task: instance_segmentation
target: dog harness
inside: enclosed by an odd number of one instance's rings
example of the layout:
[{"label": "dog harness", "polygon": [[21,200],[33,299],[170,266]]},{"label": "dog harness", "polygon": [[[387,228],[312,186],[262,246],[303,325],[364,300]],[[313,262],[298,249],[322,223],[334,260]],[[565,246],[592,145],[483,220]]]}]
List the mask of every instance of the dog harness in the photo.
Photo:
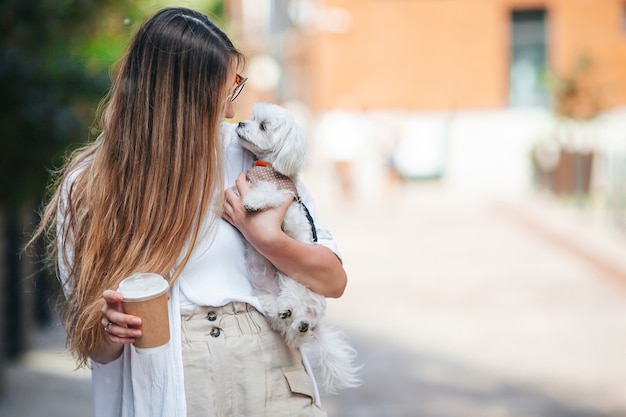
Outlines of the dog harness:
[{"label": "dog harness", "polygon": [[253,166],[248,170],[247,175],[248,182],[254,187],[258,182],[265,181],[269,181],[275,183],[279,189],[290,191],[296,199],[298,196],[297,190],[292,180],[288,177],[274,170],[270,164],[264,161],[255,161]]},{"label": "dog harness", "polygon": [[292,193],[295,201],[297,201],[303,210],[311,228],[313,242],[317,242],[317,233],[314,221],[307,207],[302,201],[292,180],[288,177],[274,170],[269,162],[257,160],[251,168],[247,172],[247,179],[253,188],[255,184],[256,184],[262,181],[269,181],[275,183],[279,189],[288,191]]}]

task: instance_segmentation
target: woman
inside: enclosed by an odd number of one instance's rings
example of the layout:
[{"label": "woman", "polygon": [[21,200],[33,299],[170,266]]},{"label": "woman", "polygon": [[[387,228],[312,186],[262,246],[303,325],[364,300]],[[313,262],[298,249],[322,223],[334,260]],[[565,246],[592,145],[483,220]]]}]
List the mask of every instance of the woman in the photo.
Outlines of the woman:
[{"label": "woman", "polygon": [[[41,227],[52,234],[52,252],[57,261],[67,300],[64,319],[69,347],[81,365],[91,364],[96,416],[324,416],[306,360],[269,328],[247,278],[244,256],[244,238],[278,268],[323,296],[341,297],[347,278],[332,238],[317,220],[319,244],[302,244],[286,236],[280,226],[289,203],[260,213],[247,213],[241,201],[249,189],[243,172],[253,163],[251,157],[232,140],[232,126],[221,121],[234,116],[232,102],[240,92],[246,79],[235,73],[242,57],[224,33],[205,16],[187,9],[171,8],[160,11],[140,28],[125,54],[113,82],[102,119],[102,132],[98,139],[72,155],[66,165],[54,196],[45,211]],[[169,301],[171,340],[167,350],[151,355],[138,355],[130,345],[141,334],[139,317],[123,314],[121,293],[115,291],[121,279],[139,271],[159,273],[168,279],[171,285]],[[309,208],[313,204],[303,186],[297,185]]]}]

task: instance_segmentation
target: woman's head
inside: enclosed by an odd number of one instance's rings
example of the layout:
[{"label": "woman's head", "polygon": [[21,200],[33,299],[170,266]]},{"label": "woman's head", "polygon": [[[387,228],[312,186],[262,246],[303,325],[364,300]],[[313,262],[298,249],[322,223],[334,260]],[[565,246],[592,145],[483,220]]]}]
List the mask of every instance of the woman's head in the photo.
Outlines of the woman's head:
[{"label": "woman's head", "polygon": [[124,96],[124,101],[131,109],[144,110],[146,105],[163,106],[152,110],[157,115],[163,116],[164,111],[182,109],[188,111],[192,109],[212,114],[216,114],[223,110],[225,96],[230,85],[226,85],[234,67],[240,59],[240,55],[223,31],[204,15],[188,9],[174,8],[160,11],[140,28],[127,51],[115,82],[117,93]]},{"label": "woman's head", "polygon": [[118,127],[126,132],[137,130],[134,141],[174,141],[180,137],[171,132],[184,132],[187,136],[191,133],[207,135],[215,133],[215,127],[225,115],[228,93],[234,81],[234,71],[242,57],[223,31],[205,16],[192,10],[181,8],[169,8],[159,12],[141,27],[132,41],[122,61],[113,83],[109,104],[102,126],[105,131],[117,128],[116,123],[124,123]]},{"label": "woman's head", "polygon": [[222,195],[222,157],[219,133],[222,118],[233,114],[230,102],[236,81],[235,71],[242,58],[226,35],[204,15],[188,9],[170,8],[159,12],[140,27],[121,61],[111,87],[101,121],[102,132],[97,141],[76,152],[66,164],[63,180],[46,208],[38,234],[46,230],[54,233],[58,214],[61,226],[49,246],[53,257],[60,240],[61,255],[70,265],[68,287],[72,289],[67,300],[65,321],[70,346],[82,365],[103,340],[99,317],[104,289],[116,289],[120,280],[134,272],[156,272],[175,279],[186,262],[198,236],[201,224],[211,204],[220,202]]}]

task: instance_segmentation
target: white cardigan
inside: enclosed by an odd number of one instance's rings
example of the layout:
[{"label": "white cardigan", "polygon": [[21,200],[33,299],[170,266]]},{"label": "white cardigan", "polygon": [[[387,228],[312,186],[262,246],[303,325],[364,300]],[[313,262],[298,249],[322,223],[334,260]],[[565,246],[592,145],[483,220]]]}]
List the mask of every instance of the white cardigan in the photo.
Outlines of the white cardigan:
[{"label": "white cardigan", "polygon": [[126,345],[122,355],[116,360],[104,365],[92,361],[92,382],[95,417],[187,417],[182,360],[180,311],[179,304],[179,285],[175,282],[170,291],[169,314],[171,337],[168,349],[151,355],[137,354],[131,345]]},{"label": "white cardigan", "polygon": [[[108,364],[100,364],[92,361],[92,381],[95,412],[95,417],[186,417],[186,404],[184,388],[184,376],[182,363],[180,308],[191,304],[221,306],[233,301],[249,302],[263,313],[260,303],[254,295],[246,274],[243,258],[243,238],[236,232],[238,237],[234,240],[232,227],[221,220],[216,235],[206,235],[194,249],[189,262],[178,279],[170,288],[169,315],[171,339],[168,349],[152,355],[137,354],[132,346],[126,345],[120,358]],[[222,130],[225,154],[225,186],[232,186],[236,177],[251,166],[254,158],[237,144],[234,138],[234,125],[225,123]],[[318,236],[318,243],[327,247],[340,256],[338,249],[332,237],[316,216],[313,202],[306,188],[299,181],[297,185],[299,194],[314,218]],[[312,377],[315,388],[315,400],[319,405],[319,393],[307,359],[303,356],[304,366]],[[230,255],[223,257],[223,241],[231,242],[226,249]],[[68,278],[62,274],[67,270],[61,261],[60,268],[63,281]]]}]

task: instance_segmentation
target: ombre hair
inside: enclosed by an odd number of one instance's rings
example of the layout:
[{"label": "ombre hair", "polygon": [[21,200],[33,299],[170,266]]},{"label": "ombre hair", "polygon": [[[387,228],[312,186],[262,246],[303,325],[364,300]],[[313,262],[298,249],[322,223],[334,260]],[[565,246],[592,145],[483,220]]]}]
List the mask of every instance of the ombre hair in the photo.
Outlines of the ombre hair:
[{"label": "ombre hair", "polygon": [[48,253],[58,267],[68,266],[65,273],[69,278],[63,284],[67,296],[63,320],[68,336],[68,346],[81,366],[87,364],[89,357],[105,342],[101,319],[104,290],[117,288],[120,281],[134,272],[155,272],[167,277],[172,282],[177,278],[188,259],[198,237],[202,221],[212,204],[222,201],[222,156],[219,132],[230,87],[227,82],[234,66],[239,64],[242,57],[222,30],[204,15],[188,9],[168,8],[161,11],[142,25],[131,42],[119,65],[110,90],[101,107],[101,133],[97,139],[71,154],[53,186],[53,194],[43,213],[42,221],[31,242],[44,233],[48,238]]}]

